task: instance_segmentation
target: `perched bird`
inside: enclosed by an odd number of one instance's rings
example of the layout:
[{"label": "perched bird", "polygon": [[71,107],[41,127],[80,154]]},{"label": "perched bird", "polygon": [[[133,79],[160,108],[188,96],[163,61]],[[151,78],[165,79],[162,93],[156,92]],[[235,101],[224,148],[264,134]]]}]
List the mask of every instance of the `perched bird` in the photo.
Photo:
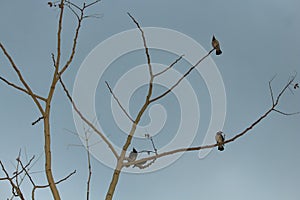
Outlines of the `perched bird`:
[{"label": "perched bird", "polygon": [[133,149],[130,153],[128,159],[127,157],[128,162],[132,162],[136,160],[138,153],[136,149],[134,147]]},{"label": "perched bird", "polygon": [[215,50],[216,50],[216,55],[218,55],[222,54],[222,50],[221,52],[219,41],[215,38],[214,34],[212,40],[212,45]]},{"label": "perched bird", "polygon": [[223,132],[222,131],[218,131],[216,134],[215,138],[217,142],[218,146],[218,150],[221,151],[225,150],[224,149],[224,144],[221,144],[224,142],[225,138],[222,134]]}]

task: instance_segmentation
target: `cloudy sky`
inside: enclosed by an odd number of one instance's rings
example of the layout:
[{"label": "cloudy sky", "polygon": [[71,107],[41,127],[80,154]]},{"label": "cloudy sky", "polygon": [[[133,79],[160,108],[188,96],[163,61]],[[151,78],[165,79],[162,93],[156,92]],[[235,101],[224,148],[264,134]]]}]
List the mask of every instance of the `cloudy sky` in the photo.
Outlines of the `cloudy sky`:
[{"label": "cloudy sky", "polygon": [[[229,138],[242,131],[262,115],[271,105],[268,81],[276,75],[273,81],[274,94],[277,94],[295,72],[300,73],[300,25],[299,2],[295,0],[279,1],[254,1],[244,2],[235,0],[221,1],[147,1],[104,0],[88,11],[92,14],[98,13],[100,18],[86,20],[80,33],[77,53],[72,65],[63,77],[71,92],[83,62],[95,47],[112,36],[137,27],[125,13],[130,12],[143,27],[164,28],[178,32],[198,43],[208,52],[211,48],[211,38],[213,34],[219,39],[223,53],[220,57],[212,54],[207,65],[216,66],[226,92],[226,116],[222,130]],[[300,137],[300,115],[288,116],[273,113],[245,136],[225,146],[225,152],[220,152],[215,149],[202,159],[198,159],[198,152],[185,153],[173,163],[158,170],[146,174],[141,170],[133,170],[139,173],[122,173],[115,194],[114,199],[228,199],[232,200],[245,199],[287,199],[294,200],[299,199],[298,194],[300,159],[298,148]],[[0,40],[14,59],[28,82],[36,93],[43,95],[47,94],[53,70],[51,54],[56,51],[56,35],[59,12],[56,8],[49,8],[46,1],[33,1],[2,0],[0,4]],[[38,111],[29,97],[0,82],[0,134],[0,159],[11,172],[14,168],[15,159],[21,148],[24,161],[33,155],[40,157],[32,169],[34,179],[39,184],[46,184],[43,169],[43,132],[42,122],[32,127],[31,123],[39,117]],[[86,153],[78,136],[73,116],[71,106],[61,88],[58,87],[53,100],[51,117],[53,165],[56,181],[76,169],[77,173],[69,179],[58,186],[62,199],[85,199],[87,171]],[[114,87],[122,76],[132,69],[147,62],[143,50],[133,50],[114,60],[99,79],[95,94],[95,111],[102,129],[117,148],[122,148],[126,135],[116,121],[111,110],[111,96],[104,84],[105,79]],[[175,92],[158,102],[166,117],[164,125],[157,134],[151,131],[158,127],[150,123],[160,121],[148,114],[148,109],[142,121],[145,132],[151,134],[159,151],[175,138],[184,112],[180,109],[180,101]],[[201,145],[208,130],[214,105],[211,97],[220,95],[208,85],[201,73],[195,71],[187,79],[198,100],[200,117],[197,130],[191,146]],[[104,199],[113,170],[94,157],[92,163],[93,170],[91,199]],[[65,16],[63,32],[63,59],[67,59],[76,23],[74,16],[68,11]],[[284,112],[300,111],[300,90],[295,90],[291,87],[284,95],[279,107]],[[144,100],[146,85],[141,85],[129,99],[122,99],[123,103],[128,100],[130,113],[135,116]],[[172,52],[152,48],[151,53],[152,61],[166,66],[179,56]],[[0,75],[15,83],[20,84],[16,75],[1,52],[0,57]],[[135,147],[139,150],[151,149],[151,142],[141,137],[134,139],[130,148]],[[182,74],[193,63],[189,63],[189,52],[182,52],[186,57],[174,69]],[[8,182],[0,182],[0,199],[6,199],[12,195]],[[113,53],[134,41],[130,40],[120,42],[108,48],[104,52]],[[48,189],[37,191],[37,199],[52,199]],[[173,45],[184,47],[185,43],[175,40]],[[29,185],[23,184],[26,195],[30,194]],[[165,88],[158,85],[155,94],[162,92]],[[104,152],[95,152],[105,157],[112,156]],[[196,117],[192,114],[187,116],[189,122]],[[183,96],[188,97],[188,90],[183,90]],[[196,109],[192,104],[187,109],[192,111]],[[129,90],[130,83],[121,85]],[[205,54],[199,51],[199,58]],[[141,37],[135,39],[141,42]]]}]

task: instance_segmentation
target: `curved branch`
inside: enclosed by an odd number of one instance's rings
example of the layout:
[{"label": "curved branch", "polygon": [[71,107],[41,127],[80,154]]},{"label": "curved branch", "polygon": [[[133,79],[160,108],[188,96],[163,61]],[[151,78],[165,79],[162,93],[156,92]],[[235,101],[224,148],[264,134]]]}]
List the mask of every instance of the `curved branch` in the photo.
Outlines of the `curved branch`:
[{"label": "curved branch", "polygon": [[77,107],[70,94],[62,80],[62,79],[59,75],[59,80],[61,85],[73,107],[75,111],[84,122],[95,131],[108,146],[114,155],[117,159],[119,158],[118,154],[111,143],[109,141],[101,131],[100,131],[86,118],[85,117],[80,111]]}]

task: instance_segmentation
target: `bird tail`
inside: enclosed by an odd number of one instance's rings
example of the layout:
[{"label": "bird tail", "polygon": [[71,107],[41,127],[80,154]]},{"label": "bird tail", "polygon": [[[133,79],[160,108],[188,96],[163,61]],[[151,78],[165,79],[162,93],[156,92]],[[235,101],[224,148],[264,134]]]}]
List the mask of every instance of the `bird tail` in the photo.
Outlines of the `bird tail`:
[{"label": "bird tail", "polygon": [[222,54],[222,51],[220,49],[216,49],[216,55],[218,55]]},{"label": "bird tail", "polygon": [[223,151],[224,150],[224,146],[223,145],[219,145],[218,148],[219,151]]}]

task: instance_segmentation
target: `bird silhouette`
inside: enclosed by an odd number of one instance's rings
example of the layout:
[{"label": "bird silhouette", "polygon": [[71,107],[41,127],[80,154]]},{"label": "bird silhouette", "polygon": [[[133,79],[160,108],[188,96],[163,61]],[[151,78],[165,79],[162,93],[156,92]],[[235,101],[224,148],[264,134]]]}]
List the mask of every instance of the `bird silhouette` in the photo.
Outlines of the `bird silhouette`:
[{"label": "bird silhouette", "polygon": [[218,133],[217,131],[215,138],[217,142],[218,146],[218,150],[221,151],[225,150],[224,149],[224,144],[221,143],[223,143],[225,139],[223,135],[221,134],[224,132],[220,131]]},{"label": "bird silhouette", "polygon": [[218,55],[222,54],[222,50],[221,52],[219,41],[215,38],[214,34],[212,40],[212,45],[215,50],[216,50],[216,55]]},{"label": "bird silhouette", "polygon": [[130,153],[127,159],[129,162],[132,162],[136,160],[138,153],[136,149],[134,147],[133,149]]}]

